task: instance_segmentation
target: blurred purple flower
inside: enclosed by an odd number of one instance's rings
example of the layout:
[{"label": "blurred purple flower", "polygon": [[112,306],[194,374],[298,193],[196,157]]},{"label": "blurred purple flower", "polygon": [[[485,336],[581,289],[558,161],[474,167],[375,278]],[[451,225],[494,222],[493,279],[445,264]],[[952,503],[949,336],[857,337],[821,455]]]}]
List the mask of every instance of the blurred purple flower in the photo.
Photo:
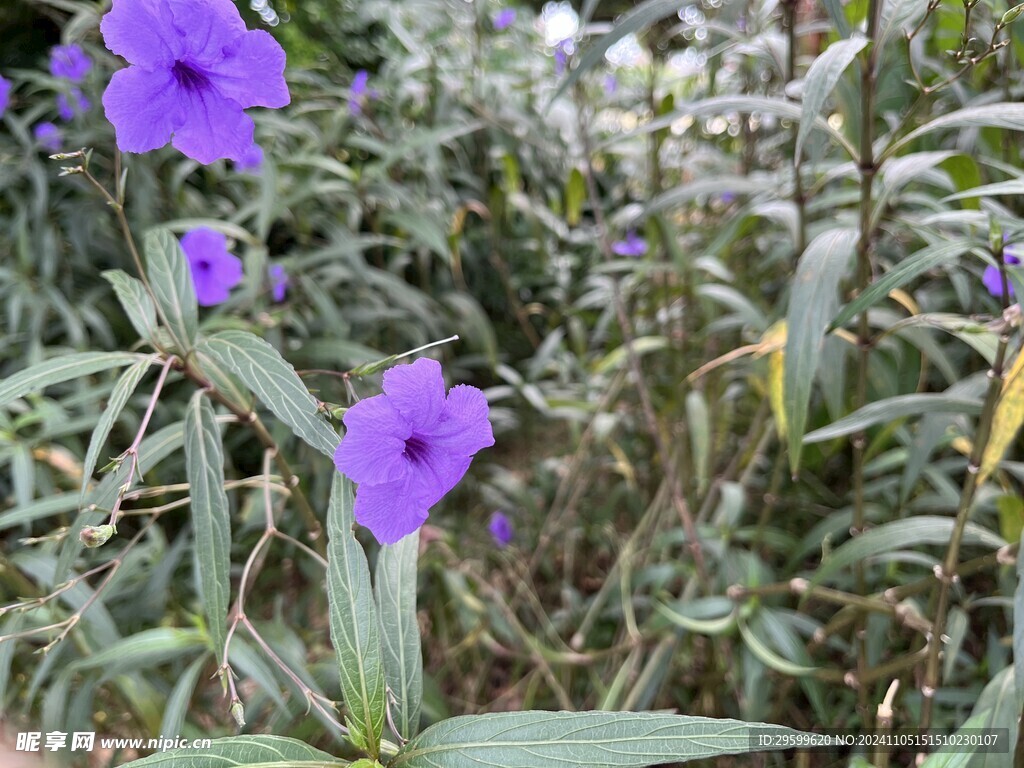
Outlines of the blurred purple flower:
[{"label": "blurred purple flower", "polygon": [[505,514],[500,511],[495,511],[491,516],[488,528],[494,542],[499,548],[506,548],[511,541],[514,533],[512,524],[509,518]]},{"label": "blurred purple flower", "polygon": [[368,88],[369,78],[369,73],[365,70],[358,70],[354,76],[350,88],[349,110],[352,115],[357,116],[362,115],[364,107],[367,101],[379,99],[379,92],[375,89]]},{"label": "blurred purple flower", "polygon": [[247,31],[232,0],[114,0],[113,9],[102,18],[101,29],[107,49],[125,58],[131,66],[115,73],[102,98],[106,115],[115,128],[117,144],[122,151],[140,153],[160,148],[168,143],[199,163],[208,164],[220,158],[241,159],[253,143],[254,122],[243,110],[250,107],[280,108],[291,102],[284,76],[285,52],[265,30]]},{"label": "blurred purple flower", "polygon": [[255,143],[244,153],[242,157],[234,162],[234,168],[237,172],[246,174],[257,175],[261,172],[264,159],[264,151],[258,144]]},{"label": "blurred purple flower", "polygon": [[9,97],[11,89],[11,82],[1,76],[0,77],[0,118],[6,110],[9,103]]},{"label": "blurred purple flower", "polygon": [[[982,281],[987,290],[995,297],[1001,299],[1003,298],[1003,288],[1001,272],[995,265],[988,265],[983,273]],[[1004,264],[1013,266],[1021,264],[1021,258],[1013,252],[1012,247],[1009,247],[1004,250],[1003,256]],[[1008,294],[1010,298],[1014,297],[1014,290],[1011,283],[1007,283]]]},{"label": "blurred purple flower", "polygon": [[736,27],[739,32],[744,33],[747,31],[747,24],[745,15],[741,14],[737,19]]},{"label": "blurred purple flower", "polygon": [[639,236],[635,230],[629,230],[624,240],[617,241],[612,244],[612,252],[620,256],[639,257],[645,255],[648,247],[645,239]]},{"label": "blurred purple flower", "polygon": [[224,302],[229,296],[230,290],[241,282],[243,278],[242,264],[239,258],[229,253],[225,235],[210,228],[202,227],[186,233],[181,239],[181,246],[188,260],[199,306],[211,306]]},{"label": "blurred purple flower", "polygon": [[400,365],[385,371],[383,383],[384,394],[365,399],[348,409],[343,419],[347,432],[336,451],[334,459],[337,469],[359,485],[354,506],[355,520],[368,528],[381,544],[392,544],[422,526],[433,506],[462,479],[475,452],[494,444],[486,400],[480,389],[465,385],[454,386],[446,396],[440,363],[423,357],[410,365]]},{"label": "blurred purple flower", "polygon": [[728,191],[721,193],[719,198],[721,202],[725,205],[731,205],[735,201],[736,197],[734,193]]},{"label": "blurred purple flower", "polygon": [[59,128],[53,122],[43,122],[36,125],[33,130],[33,134],[36,140],[41,147],[51,152],[56,152],[61,148],[62,138],[62,134]]},{"label": "blurred purple flower", "polygon": [[560,75],[564,73],[568,63],[568,58],[574,50],[574,42],[572,38],[566,38],[556,44],[554,49],[555,69],[555,74]]},{"label": "blurred purple flower", "polygon": [[613,74],[609,73],[605,75],[603,85],[605,94],[610,96],[616,93],[618,89],[618,78]]},{"label": "blurred purple flower", "polygon": [[285,299],[290,280],[283,266],[279,264],[275,264],[270,266],[268,273],[271,286],[271,293],[274,301],[280,303]]},{"label": "blurred purple flower", "polygon": [[516,10],[512,8],[504,8],[493,16],[492,22],[494,29],[500,31],[505,29],[513,24],[516,18],[517,14]]},{"label": "blurred purple flower", "polygon": [[51,51],[49,68],[52,75],[57,78],[69,80],[74,83],[80,83],[91,68],[91,61],[82,48],[76,44],[55,46]]},{"label": "blurred purple flower", "polygon": [[70,95],[63,93],[58,93],[56,97],[56,104],[58,113],[62,120],[69,121],[73,119],[76,115],[88,112],[91,108],[91,103],[79,88],[72,88]]}]

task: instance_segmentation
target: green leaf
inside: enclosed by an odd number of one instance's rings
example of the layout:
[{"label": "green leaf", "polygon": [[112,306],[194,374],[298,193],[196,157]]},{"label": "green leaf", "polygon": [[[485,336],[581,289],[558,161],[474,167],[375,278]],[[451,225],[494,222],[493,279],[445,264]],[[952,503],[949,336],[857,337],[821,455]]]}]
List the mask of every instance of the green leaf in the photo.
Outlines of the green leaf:
[{"label": "green leaf", "polygon": [[142,631],[106,646],[94,654],[77,660],[68,667],[69,671],[102,670],[102,678],[111,678],[135,669],[150,667],[205,649],[205,643],[200,630],[168,627],[158,627]]},{"label": "green leaf", "polygon": [[366,557],[352,530],[354,523],[352,482],[338,473],[334,473],[328,513],[328,598],[330,614],[331,635],[339,663],[341,687],[354,742],[376,758],[379,754],[379,745],[386,717],[386,695],[377,610],[371,590],[370,575]]},{"label": "green leaf", "polygon": [[868,43],[867,38],[858,37],[843,39],[831,44],[826,50],[813,61],[804,79],[804,92],[802,108],[802,118],[797,136],[795,153],[798,160],[802,155],[802,149],[814,125],[815,120],[843,73]]},{"label": "green leaf", "polygon": [[142,282],[121,270],[108,270],[101,273],[102,277],[111,284],[120,303],[132,325],[141,338],[152,343],[156,342],[158,325],[155,306],[151,297]]},{"label": "green leaf", "polygon": [[940,116],[911,132],[888,148],[879,162],[897,153],[906,146],[921,137],[942,129],[978,127],[991,127],[1024,132],[1024,104],[1000,102],[981,106],[968,107]]},{"label": "green leaf", "polygon": [[741,612],[737,616],[737,624],[744,643],[754,656],[769,668],[787,676],[800,677],[814,674],[818,668],[794,663],[782,657],[763,640],[752,631],[743,618]]},{"label": "green leaf", "polygon": [[314,448],[332,458],[339,442],[338,436],[319,412],[318,405],[292,367],[272,345],[248,332],[228,329],[203,341],[200,348],[239,377],[243,383],[253,391],[259,400],[292,429],[293,433]]},{"label": "green leaf", "polygon": [[253,736],[245,735],[213,740],[210,749],[179,749],[162,752],[124,764],[120,768],[150,768],[155,765],[170,768],[233,768],[238,765],[250,768],[333,768],[350,765],[347,761],[341,760],[295,739],[276,736]]},{"label": "green leaf", "polygon": [[[915,517],[883,524],[871,529],[848,541],[838,548],[829,556],[825,558],[813,576],[813,583],[821,583],[839,570],[867,558],[901,550],[912,550],[917,547],[928,545],[947,546],[955,524],[952,518],[933,516],[917,516]],[[994,550],[1006,545],[1006,541],[996,534],[973,523],[967,523],[964,532],[964,544],[977,545]]]},{"label": "green leaf", "polygon": [[856,229],[834,229],[821,234],[811,242],[799,260],[787,311],[787,335],[784,359],[784,401],[788,434],[789,459],[791,470],[795,474],[799,468],[803,439],[807,418],[812,386],[824,343],[826,329],[838,306],[838,286],[847,271],[857,237]]},{"label": "green leaf", "polygon": [[214,653],[220,666],[225,663],[224,650],[228,607],[230,596],[230,512],[224,486],[224,459],[219,426],[216,422],[213,408],[201,390],[192,397],[186,410],[184,422],[184,443],[192,519],[195,531],[196,552],[203,603]]},{"label": "green leaf", "polygon": [[157,307],[177,348],[184,353],[190,350],[194,344],[198,333],[198,308],[190,269],[177,239],[168,229],[158,228],[147,232],[144,241],[147,275],[156,300]]},{"label": "green leaf", "polygon": [[829,325],[829,331],[842,326],[852,318],[868,309],[881,299],[925,272],[954,260],[971,248],[973,244],[968,240],[957,240],[950,242],[940,242],[924,248],[901,260],[898,265],[873,283],[855,299],[843,307]]},{"label": "green leaf", "polygon": [[92,434],[83,467],[80,495],[83,500],[101,451],[111,430],[128,400],[151,365],[157,360],[157,356],[151,356],[136,363],[126,370],[114,388],[103,412]]},{"label": "green leaf", "polygon": [[418,531],[405,537],[395,544],[382,546],[378,556],[375,574],[375,593],[380,622],[384,669],[387,684],[397,701],[392,700],[392,720],[401,738],[410,739],[419,731],[420,711],[423,689],[422,677],[423,669],[420,634],[416,611],[419,535]]},{"label": "green leaf", "polygon": [[551,712],[528,711],[455,717],[433,725],[403,748],[390,764],[392,768],[535,768],[542,766],[592,768],[640,768],[664,763],[759,751],[755,734],[794,735],[798,732],[782,726],[722,719],[636,712]]},{"label": "green leaf", "polygon": [[687,428],[690,436],[692,456],[692,464],[696,476],[698,493],[703,494],[709,479],[709,465],[711,453],[711,419],[707,403],[703,393],[692,389],[686,396],[685,403],[687,418]]},{"label": "green leaf", "polygon": [[1005,181],[978,186],[947,196],[937,202],[946,203],[963,199],[990,196],[1019,196],[1024,194],[1024,179],[1014,179]]},{"label": "green leaf", "polygon": [[586,196],[586,187],[583,175],[578,168],[572,168],[566,187],[565,196],[566,222],[571,226],[577,226],[580,220],[583,206]]},{"label": "green leaf", "polygon": [[0,381],[0,406],[25,395],[37,393],[48,386],[79,378],[112,368],[127,366],[150,358],[144,355],[124,352],[82,352],[51,359],[28,368]]},{"label": "green leaf", "polygon": [[208,661],[208,656],[204,654],[196,659],[177,680],[170,694],[167,698],[160,729],[160,734],[180,734],[200,675]]},{"label": "green leaf", "polygon": [[940,393],[916,393],[890,397],[870,403],[838,421],[807,434],[802,441],[807,444],[820,442],[854,433],[880,423],[886,423],[899,418],[939,412],[975,415],[981,412],[981,402],[976,398],[953,396]]}]

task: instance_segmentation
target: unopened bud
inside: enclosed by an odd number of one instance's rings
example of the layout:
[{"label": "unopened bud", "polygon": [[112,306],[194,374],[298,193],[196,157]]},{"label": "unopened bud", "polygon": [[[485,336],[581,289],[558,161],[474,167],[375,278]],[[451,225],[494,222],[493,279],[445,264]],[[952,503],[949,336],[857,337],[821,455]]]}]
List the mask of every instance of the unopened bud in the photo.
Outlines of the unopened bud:
[{"label": "unopened bud", "polygon": [[244,708],[241,702],[237,699],[230,705],[230,712],[238,727],[241,728],[245,725],[244,712]]},{"label": "unopened bud", "polygon": [[1003,15],[1000,22],[1000,27],[1011,24],[1018,19],[1024,11],[1024,2],[1006,11]]},{"label": "unopened bud", "polygon": [[85,547],[90,548],[96,548],[105,544],[116,531],[112,525],[103,525],[101,526],[89,526],[83,529],[80,533],[80,540]]}]

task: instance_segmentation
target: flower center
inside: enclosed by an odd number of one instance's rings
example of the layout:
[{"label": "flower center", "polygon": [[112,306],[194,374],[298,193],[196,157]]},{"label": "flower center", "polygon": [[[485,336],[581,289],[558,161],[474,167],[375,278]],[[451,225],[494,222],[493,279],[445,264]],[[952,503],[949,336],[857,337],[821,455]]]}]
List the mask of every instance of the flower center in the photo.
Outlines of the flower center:
[{"label": "flower center", "polygon": [[209,270],[211,266],[211,262],[206,259],[199,259],[196,263],[197,268],[203,271]]},{"label": "flower center", "polygon": [[404,454],[414,463],[418,463],[422,462],[426,455],[427,451],[427,445],[417,437],[413,436],[406,440]]},{"label": "flower center", "polygon": [[179,86],[188,90],[199,90],[209,85],[208,79],[204,73],[194,68],[185,62],[180,60],[175,62],[172,68],[172,73]]}]

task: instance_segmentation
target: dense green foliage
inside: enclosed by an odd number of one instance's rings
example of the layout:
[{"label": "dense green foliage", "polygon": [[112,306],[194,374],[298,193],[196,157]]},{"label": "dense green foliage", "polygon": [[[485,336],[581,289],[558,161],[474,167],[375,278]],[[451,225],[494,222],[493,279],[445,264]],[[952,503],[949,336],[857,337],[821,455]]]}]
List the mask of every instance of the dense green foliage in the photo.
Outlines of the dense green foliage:
[{"label": "dense green foliage", "polygon": [[[16,85],[0,133],[0,716],[21,730],[224,738],[239,731],[287,736],[297,761],[356,755],[338,724],[394,739],[395,724],[351,707],[352,692],[371,681],[367,702],[383,703],[387,687],[415,692],[389,710],[409,735],[419,709],[424,727],[455,715],[534,709],[655,711],[861,732],[876,727],[1007,727],[1011,752],[976,758],[990,768],[1024,760],[1024,597],[1016,556],[1024,522],[1024,465],[1015,435],[1024,417],[1020,307],[985,290],[982,270],[998,265],[1001,286],[1024,291],[1024,273],[1003,261],[1023,239],[1024,24],[998,0],[879,0],[587,3],[564,72],[544,36],[546,6],[522,7],[510,28],[494,29],[497,2],[276,0],[276,36],[288,49],[291,107],[253,113],[267,158],[260,175],[240,174],[223,161],[204,167],[170,149],[120,157],[98,101],[119,60],[103,48],[97,25],[106,3],[42,0],[0,8],[0,29],[38,29],[0,68]],[[381,360],[449,338],[426,353],[442,359],[448,379],[485,389],[497,440],[419,532],[418,612],[402,612],[401,588],[416,590],[415,543],[390,560],[363,530],[348,538],[343,482],[326,455],[345,406],[379,392]],[[180,318],[174,238],[201,224],[228,234],[247,277],[226,303]],[[95,108],[65,126],[64,150],[88,147],[87,174],[60,172],[83,159],[50,160],[31,134],[64,86],[45,72],[48,47],[76,40],[96,61],[85,89]],[[382,659],[357,651],[380,633],[328,611],[328,588],[373,614],[364,547],[380,604],[390,594]],[[105,190],[125,189],[125,214],[157,289],[152,304]],[[114,510],[124,513],[110,541],[85,550],[78,535]],[[405,659],[393,638],[422,639],[424,674],[393,675]],[[486,522],[500,508],[515,527],[510,547],[495,547]],[[418,750],[462,720],[428,728],[395,762],[418,766]],[[871,765],[906,764],[917,749],[865,750]],[[282,264],[291,280],[285,302],[272,300],[267,267]],[[372,91],[352,110],[351,80],[365,68]],[[648,244],[640,257],[616,253],[632,229]],[[192,349],[185,364],[165,365],[153,349]],[[335,648],[360,670],[358,681],[339,673]],[[705,756],[660,746],[647,757]],[[223,398],[195,396],[209,382]],[[230,506],[230,531],[216,514]]]}]

